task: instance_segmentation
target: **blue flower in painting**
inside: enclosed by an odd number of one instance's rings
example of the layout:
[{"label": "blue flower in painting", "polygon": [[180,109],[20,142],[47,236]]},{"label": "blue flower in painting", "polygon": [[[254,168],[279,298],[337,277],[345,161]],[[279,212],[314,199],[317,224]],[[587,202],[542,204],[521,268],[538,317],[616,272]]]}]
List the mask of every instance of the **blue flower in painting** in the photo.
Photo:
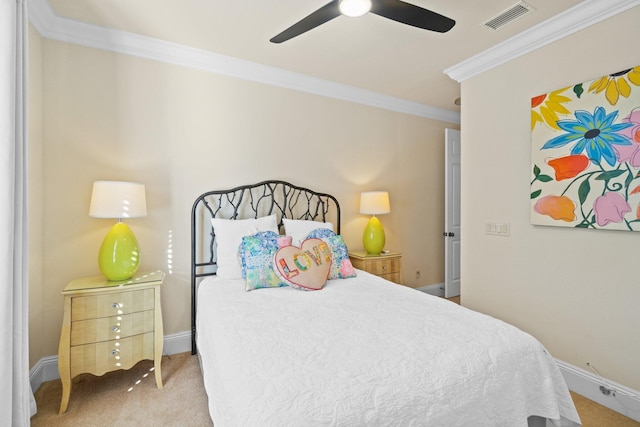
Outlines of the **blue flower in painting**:
[{"label": "blue flower in painting", "polygon": [[594,163],[599,164],[603,157],[609,165],[613,166],[616,161],[616,155],[612,145],[631,145],[630,141],[624,136],[616,133],[633,125],[629,123],[613,123],[618,115],[618,110],[607,115],[603,107],[596,107],[593,115],[586,111],[579,110],[574,113],[577,120],[563,120],[557,121],[557,125],[567,133],[549,140],[543,145],[542,149],[557,148],[573,142],[575,143],[571,150],[572,155],[580,154],[586,149],[587,157]]}]

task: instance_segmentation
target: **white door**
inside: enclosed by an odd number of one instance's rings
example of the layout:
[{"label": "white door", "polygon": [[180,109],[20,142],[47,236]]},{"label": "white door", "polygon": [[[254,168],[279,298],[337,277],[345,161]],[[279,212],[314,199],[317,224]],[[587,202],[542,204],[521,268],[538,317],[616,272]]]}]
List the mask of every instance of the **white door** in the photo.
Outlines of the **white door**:
[{"label": "white door", "polygon": [[451,297],[460,295],[460,200],[461,155],[460,154],[460,131],[451,129],[445,129],[445,136],[445,223],[444,238],[445,244],[445,297]]}]

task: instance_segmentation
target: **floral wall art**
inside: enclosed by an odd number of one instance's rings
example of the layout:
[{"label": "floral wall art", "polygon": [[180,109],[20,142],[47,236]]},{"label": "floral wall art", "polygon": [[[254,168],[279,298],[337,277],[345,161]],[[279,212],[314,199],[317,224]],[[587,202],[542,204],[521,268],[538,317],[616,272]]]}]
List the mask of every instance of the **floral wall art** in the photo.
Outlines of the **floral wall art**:
[{"label": "floral wall art", "polygon": [[640,231],[640,66],[638,66],[535,97],[531,99],[532,157],[531,182],[531,224],[594,229]]}]

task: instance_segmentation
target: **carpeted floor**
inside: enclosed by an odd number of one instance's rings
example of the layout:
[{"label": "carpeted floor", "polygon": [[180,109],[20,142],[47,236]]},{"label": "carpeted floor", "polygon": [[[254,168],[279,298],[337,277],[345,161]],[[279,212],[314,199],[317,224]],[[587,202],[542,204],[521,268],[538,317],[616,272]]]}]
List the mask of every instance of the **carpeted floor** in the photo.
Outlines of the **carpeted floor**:
[{"label": "carpeted floor", "polygon": [[[81,426],[93,427],[110,426],[190,426],[205,427],[213,425],[209,416],[208,407],[197,356],[192,356],[189,352],[163,357],[162,370],[164,388],[159,390],[155,385],[152,361],[142,361],[128,371],[116,371],[100,377],[89,375],[81,375],[74,379],[68,409],[65,414],[58,415],[61,396],[61,384],[59,380],[45,382],[35,393],[39,411],[31,420],[32,427]],[[584,427],[639,427],[640,423],[634,421],[576,394],[572,394],[582,420]]]},{"label": "carpeted floor", "polygon": [[63,426],[104,427],[121,426],[213,426],[208,410],[207,400],[197,356],[191,356],[190,352],[163,357],[162,365],[163,389],[156,389],[152,361],[142,361],[129,370],[108,373],[101,377],[85,374],[74,378],[67,413],[58,416],[62,392],[60,380],[46,382],[34,393],[39,411],[31,420],[32,427],[45,426],[50,427]]}]

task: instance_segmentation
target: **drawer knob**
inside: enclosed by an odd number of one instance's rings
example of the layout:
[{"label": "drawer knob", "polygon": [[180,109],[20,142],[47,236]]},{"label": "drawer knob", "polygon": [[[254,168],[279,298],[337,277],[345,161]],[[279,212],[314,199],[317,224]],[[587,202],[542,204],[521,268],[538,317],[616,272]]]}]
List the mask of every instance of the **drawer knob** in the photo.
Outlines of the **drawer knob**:
[{"label": "drawer knob", "polygon": [[116,302],[112,303],[112,308],[119,309],[117,308],[121,308],[121,304]]},{"label": "drawer knob", "polygon": [[387,268],[386,264],[385,266],[384,264],[382,267],[383,270],[386,270]]},{"label": "drawer knob", "polygon": [[115,356],[119,354],[119,350],[118,349],[114,349],[111,351],[111,355],[114,356]]},{"label": "drawer knob", "polygon": [[118,326],[114,326],[111,328],[113,332],[120,332],[120,328]]}]

